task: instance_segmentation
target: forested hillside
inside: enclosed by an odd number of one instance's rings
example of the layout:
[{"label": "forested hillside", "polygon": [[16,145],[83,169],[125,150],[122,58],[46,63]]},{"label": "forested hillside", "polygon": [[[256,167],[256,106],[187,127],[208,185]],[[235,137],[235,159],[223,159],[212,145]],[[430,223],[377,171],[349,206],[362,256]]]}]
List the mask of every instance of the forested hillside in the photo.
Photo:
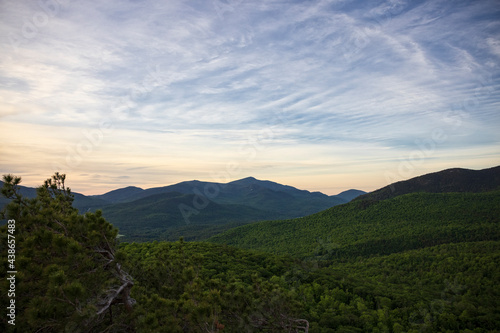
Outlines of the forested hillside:
[{"label": "forested hillside", "polygon": [[295,259],[205,243],[156,243],[124,244],[121,249],[130,256],[128,266],[132,275],[138,278],[131,295],[139,301],[135,309],[137,328],[140,332],[281,332],[318,332],[322,333],[345,332],[496,332],[500,319],[498,310],[500,267],[500,242],[476,242],[442,245],[385,256],[345,263]]},{"label": "forested hillside", "polygon": [[219,204],[210,200],[203,201],[202,210],[194,208],[192,202],[198,200],[194,194],[184,194],[176,192],[152,195],[129,203],[119,203],[103,207],[103,215],[119,229],[125,240],[130,241],[179,240],[179,236],[172,236],[180,233],[188,239],[202,237],[212,227],[218,227],[224,230],[236,225],[272,218],[281,218],[280,214],[262,210],[243,205],[231,204]]},{"label": "forested hillside", "polygon": [[[161,240],[176,241],[181,235],[187,240],[204,240],[214,235],[237,226],[252,222],[264,220],[273,220],[305,216],[349,201],[365,192],[358,190],[345,191],[336,196],[329,196],[319,192],[311,192],[269,181],[263,181],[250,177],[223,184],[219,183],[196,181],[187,181],[172,185],[152,188],[145,190],[132,186],[111,191],[102,195],[87,196],[73,192],[73,206],[82,213],[93,212],[100,209],[107,220],[120,230],[120,237],[125,241],[146,241]],[[37,189],[19,186],[19,192],[26,198],[35,198]],[[0,208],[4,207],[10,200],[0,197]]]},{"label": "forested hillside", "polygon": [[479,170],[474,170],[458,168],[449,169],[427,174],[407,180],[396,182],[377,190],[357,197],[356,200],[364,200],[368,199],[375,200],[382,200],[396,197],[405,194],[418,192],[435,193],[466,192],[476,193],[495,190],[500,188],[500,166]]},{"label": "forested hillside", "polygon": [[359,200],[302,218],[290,220],[260,222],[235,228],[211,238],[211,242],[231,245],[251,249],[257,249],[280,254],[289,254],[303,258],[317,255],[321,256],[328,253],[329,258],[347,259],[362,256],[382,255],[448,243],[491,240],[500,240],[500,191],[480,193],[419,193],[409,194],[382,201]]},{"label": "forested hillside", "polygon": [[103,214],[110,222],[118,228],[125,241],[177,240],[179,236],[183,236],[188,240],[203,240],[238,225],[264,220],[272,220],[305,216],[347,202],[365,192],[352,189],[336,196],[329,196],[322,193],[307,191],[269,181],[264,181],[249,177],[235,181],[223,183],[196,181],[187,181],[172,185],[144,190],[136,187],[129,187],[112,191],[103,195],[89,197],[95,200],[107,200],[108,204],[102,206]]},{"label": "forested hillside", "polygon": [[[497,332],[500,325],[499,299],[500,295],[500,191],[477,193],[413,193],[382,201],[362,200],[338,206],[317,214],[294,220],[260,222],[240,227],[213,238],[214,242],[232,242],[239,247],[205,242],[172,242],[118,243],[117,230],[103,218],[101,212],[81,214],[72,206],[74,196],[65,185],[65,176],[57,174],[37,190],[37,198],[27,199],[18,192],[20,178],[6,176],[2,193],[11,200],[4,217],[17,220],[15,231],[7,226],[0,227],[2,253],[7,253],[9,239],[15,237],[16,327],[8,323],[9,317],[2,316],[0,327],[1,332],[131,332],[296,332],[319,333],[350,332]],[[10,288],[7,274],[9,262],[3,259],[0,281],[3,290]],[[12,297],[2,292],[1,305],[5,309]]]}]

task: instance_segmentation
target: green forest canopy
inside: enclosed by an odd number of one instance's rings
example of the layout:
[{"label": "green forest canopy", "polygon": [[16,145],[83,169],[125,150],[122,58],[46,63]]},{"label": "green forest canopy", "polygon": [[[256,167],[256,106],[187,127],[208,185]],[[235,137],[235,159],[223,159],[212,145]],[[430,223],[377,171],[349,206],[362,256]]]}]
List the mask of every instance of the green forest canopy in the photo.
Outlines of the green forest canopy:
[{"label": "green forest canopy", "polygon": [[[258,248],[260,251],[204,242],[173,242],[117,243],[117,230],[104,220],[100,212],[81,215],[73,208],[71,191],[65,187],[65,176],[57,174],[38,189],[37,199],[25,199],[16,194],[19,177],[4,178],[3,194],[12,198],[4,217],[16,220],[17,312],[16,329],[23,332],[287,332],[495,332],[500,325],[498,300],[500,296],[500,242],[498,238],[498,192],[478,194],[414,194],[378,202],[357,202],[332,209],[303,219],[262,223],[236,229],[233,234],[237,245]],[[0,227],[2,241],[0,250],[6,254],[7,226]],[[13,327],[7,325],[7,316],[1,316],[2,331],[13,332]],[[1,279],[2,290],[6,290],[6,265],[4,261]],[[2,293],[2,306],[6,305],[7,296]],[[242,230],[249,231],[248,239]]]}]

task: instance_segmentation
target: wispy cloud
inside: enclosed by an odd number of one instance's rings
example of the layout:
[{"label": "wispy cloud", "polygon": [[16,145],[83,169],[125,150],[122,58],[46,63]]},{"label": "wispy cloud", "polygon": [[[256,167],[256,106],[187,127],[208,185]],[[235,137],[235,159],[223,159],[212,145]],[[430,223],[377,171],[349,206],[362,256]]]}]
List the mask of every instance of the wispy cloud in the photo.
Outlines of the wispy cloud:
[{"label": "wispy cloud", "polygon": [[[234,160],[254,175],[270,179],[305,179],[303,173],[341,175],[340,165],[361,164],[355,170],[371,170],[379,175],[390,169],[397,169],[397,162],[418,148],[415,141],[432,139],[433,130],[440,129],[447,138],[438,144],[426,163],[415,166],[415,173],[458,162],[449,156],[463,156],[463,164],[449,166],[487,167],[484,161],[500,161],[492,152],[500,144],[499,124],[500,7],[496,1],[385,1],[373,2],[351,1],[164,1],[86,1],[57,0],[37,2],[5,0],[0,5],[0,37],[2,52],[0,60],[0,123],[11,134],[24,128],[34,132],[17,139],[2,133],[2,171],[25,173],[36,168],[35,158],[47,161],[55,159],[64,165],[68,149],[88,140],[83,132],[97,129],[105,121],[115,129],[104,136],[101,142],[82,158],[83,162],[65,171],[77,174],[122,174],[131,178],[113,178],[111,186],[142,181],[166,183],[204,176]],[[353,178],[353,185],[366,189],[385,184],[380,181],[371,184],[364,177],[364,185]],[[251,159],[240,151],[252,146],[255,153]],[[476,149],[489,157],[482,159],[473,153],[459,154]],[[81,176],[79,186],[85,191],[85,176]],[[307,183],[299,181],[294,185],[307,187]],[[162,172],[169,177],[158,180]],[[58,134],[44,135],[48,130]],[[50,166],[38,172],[49,172]]]}]

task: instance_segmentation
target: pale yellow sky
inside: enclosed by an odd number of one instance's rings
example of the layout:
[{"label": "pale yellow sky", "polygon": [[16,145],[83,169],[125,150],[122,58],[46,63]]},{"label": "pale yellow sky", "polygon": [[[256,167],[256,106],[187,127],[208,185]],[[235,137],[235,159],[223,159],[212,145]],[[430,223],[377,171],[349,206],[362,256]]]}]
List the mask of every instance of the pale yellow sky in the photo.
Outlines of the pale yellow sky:
[{"label": "pale yellow sky", "polygon": [[22,177],[24,186],[38,186],[56,171],[67,173],[68,185],[76,192],[89,195],[102,193],[126,186],[138,186],[144,188],[163,186],[194,179],[205,181],[226,182],[252,176],[262,180],[268,180],[312,191],[319,191],[332,196],[350,188],[371,191],[393,182],[452,167],[479,169],[500,165],[494,146],[487,150],[467,149],[435,152],[427,152],[417,148],[404,155],[399,151],[373,146],[330,147],[309,145],[276,145],[272,142],[253,145],[244,140],[240,142],[225,143],[207,138],[201,141],[198,137],[203,133],[184,132],[178,133],[148,133],[146,138],[144,132],[113,129],[104,130],[73,128],[11,122],[3,123],[0,135],[2,160],[0,165],[2,174],[12,173]]},{"label": "pale yellow sky", "polygon": [[[144,3],[108,1],[91,4],[83,1],[63,1],[55,12],[48,15],[41,1],[2,1],[0,27],[6,38],[0,58],[0,172],[22,176],[26,186],[37,186],[56,171],[67,173],[69,185],[77,192],[94,195],[129,185],[145,188],[168,185],[187,180],[230,181],[250,176],[333,195],[352,188],[370,191],[396,181],[452,167],[479,169],[500,165],[500,62],[498,20],[490,11],[495,1],[471,1],[457,7],[433,1],[400,3],[398,14],[380,2],[357,2],[355,11],[342,2],[310,1],[245,2],[233,1],[222,15],[210,1],[169,0]],[[47,17],[34,32],[22,31],[30,18]]]}]

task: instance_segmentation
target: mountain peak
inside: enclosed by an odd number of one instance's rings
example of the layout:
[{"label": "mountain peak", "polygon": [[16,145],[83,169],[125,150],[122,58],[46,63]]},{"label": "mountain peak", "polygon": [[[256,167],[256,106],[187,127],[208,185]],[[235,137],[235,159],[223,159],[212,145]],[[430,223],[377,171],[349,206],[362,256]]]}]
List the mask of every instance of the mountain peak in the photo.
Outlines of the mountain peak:
[{"label": "mountain peak", "polygon": [[363,199],[382,200],[392,198],[397,196],[415,192],[439,193],[456,192],[482,192],[494,190],[500,187],[500,166],[479,170],[474,170],[459,168],[453,168],[427,174],[402,181],[399,181],[377,190],[361,196],[356,199]]},{"label": "mountain peak", "polygon": [[227,183],[226,185],[248,186],[254,185],[258,185],[262,186],[266,181],[263,181],[255,178],[255,177],[250,176],[248,177],[233,181]]},{"label": "mountain peak", "polygon": [[364,194],[366,194],[366,192],[364,191],[353,189],[349,189],[338,194],[337,197],[339,197],[347,201],[348,202]]},{"label": "mountain peak", "polygon": [[250,183],[259,182],[259,180],[254,177],[250,176],[245,178],[243,178],[229,183]]},{"label": "mountain peak", "polygon": [[129,200],[131,200],[140,193],[144,192],[145,190],[139,187],[133,186],[129,186],[127,187],[118,189],[110,191],[104,194],[98,196],[94,196],[113,203],[118,202]]}]

